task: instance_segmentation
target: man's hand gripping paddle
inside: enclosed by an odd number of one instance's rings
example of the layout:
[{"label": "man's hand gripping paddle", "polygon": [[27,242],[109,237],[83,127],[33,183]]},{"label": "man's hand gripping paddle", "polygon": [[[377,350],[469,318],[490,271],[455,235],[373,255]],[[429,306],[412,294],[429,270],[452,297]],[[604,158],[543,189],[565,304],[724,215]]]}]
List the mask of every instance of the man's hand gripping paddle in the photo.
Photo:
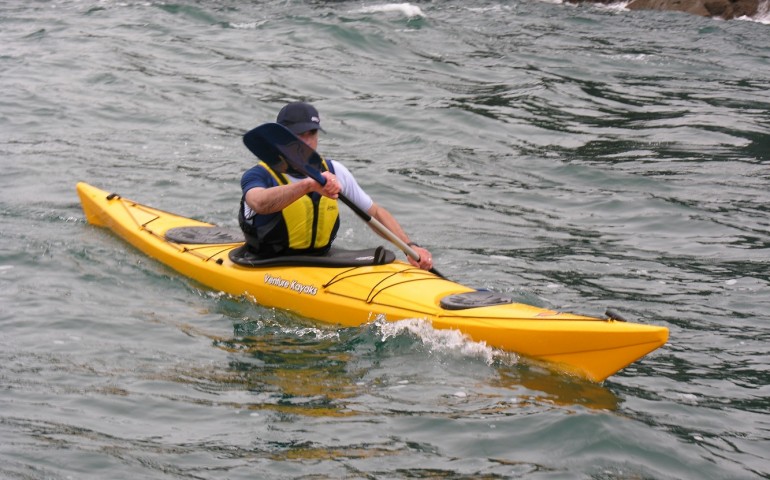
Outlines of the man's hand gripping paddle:
[{"label": "man's hand gripping paddle", "polygon": [[[284,162],[297,171],[311,178],[323,186],[326,184],[326,179],[314,165],[320,166],[322,162],[319,154],[285,127],[277,123],[266,123],[255,128],[246,133],[243,138],[244,143],[251,152],[270,166],[276,166]],[[407,255],[416,261],[420,262],[420,257],[413,249],[381,223],[340,193],[338,198],[356,213],[363,220]],[[432,268],[430,271],[438,276],[443,277],[439,272]]]}]

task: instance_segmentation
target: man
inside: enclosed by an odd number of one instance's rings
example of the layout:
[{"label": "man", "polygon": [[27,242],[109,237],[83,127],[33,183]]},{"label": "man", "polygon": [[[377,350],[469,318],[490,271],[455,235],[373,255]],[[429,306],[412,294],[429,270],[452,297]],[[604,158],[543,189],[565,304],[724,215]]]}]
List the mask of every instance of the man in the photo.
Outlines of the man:
[{"label": "man", "polygon": [[[378,205],[363,191],[347,168],[338,161],[323,159],[322,174],[327,180],[325,186],[290,169],[280,171],[262,162],[245,172],[241,180],[243,195],[239,212],[239,223],[245,235],[247,246],[253,253],[265,258],[282,255],[307,254],[323,254],[329,250],[339,227],[339,209],[337,199],[341,193],[413,248],[420,258],[419,263],[407,256],[411,264],[427,270],[432,269],[432,256],[429,251],[412,242],[394,217],[384,208]],[[283,107],[279,113],[276,121],[287,128],[313,149],[317,150],[321,128],[319,112],[311,105],[303,102],[292,102]]]}]

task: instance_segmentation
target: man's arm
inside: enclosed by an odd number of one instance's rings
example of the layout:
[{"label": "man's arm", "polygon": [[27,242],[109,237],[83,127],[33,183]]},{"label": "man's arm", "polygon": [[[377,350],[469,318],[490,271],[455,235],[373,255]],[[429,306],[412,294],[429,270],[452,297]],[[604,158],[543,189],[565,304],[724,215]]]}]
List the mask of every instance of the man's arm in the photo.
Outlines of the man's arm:
[{"label": "man's arm", "polygon": [[246,192],[245,199],[246,204],[257,214],[267,214],[279,212],[306,194],[313,192],[317,192],[331,198],[337,198],[341,188],[331,172],[324,172],[321,174],[327,178],[326,186],[322,186],[311,178],[305,178],[301,180],[284,185],[267,188],[255,187],[250,189]]},{"label": "man's arm", "polygon": [[[403,241],[408,244],[411,242],[408,236],[398,222],[389,211],[373,202],[367,213],[381,223]],[[411,264],[425,270],[430,270],[433,266],[431,253],[426,249],[412,243],[411,247],[420,257],[419,263],[414,261],[411,257],[406,256]]]}]

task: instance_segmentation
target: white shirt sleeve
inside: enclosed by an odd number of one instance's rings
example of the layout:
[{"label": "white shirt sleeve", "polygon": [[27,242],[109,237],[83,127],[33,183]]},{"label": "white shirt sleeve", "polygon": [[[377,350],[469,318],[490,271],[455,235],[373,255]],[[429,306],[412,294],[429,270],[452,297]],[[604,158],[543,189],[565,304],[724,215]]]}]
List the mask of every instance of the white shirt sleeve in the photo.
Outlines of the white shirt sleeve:
[{"label": "white shirt sleeve", "polygon": [[339,162],[332,160],[326,160],[332,163],[332,167],[336,176],[342,187],[342,191],[343,195],[353,202],[357,206],[367,213],[373,204],[373,200],[359,185],[354,177],[346,167]]},{"label": "white shirt sleeve", "polygon": [[[331,162],[335,175],[342,186],[342,194],[350,200],[357,206],[367,213],[374,203],[370,196],[360,187],[352,173],[342,164],[336,160],[327,159],[327,162]],[[303,178],[298,178],[291,175],[287,175],[289,181],[293,183],[299,181]],[[247,219],[249,213],[253,214],[250,209],[246,204],[246,209]]]}]

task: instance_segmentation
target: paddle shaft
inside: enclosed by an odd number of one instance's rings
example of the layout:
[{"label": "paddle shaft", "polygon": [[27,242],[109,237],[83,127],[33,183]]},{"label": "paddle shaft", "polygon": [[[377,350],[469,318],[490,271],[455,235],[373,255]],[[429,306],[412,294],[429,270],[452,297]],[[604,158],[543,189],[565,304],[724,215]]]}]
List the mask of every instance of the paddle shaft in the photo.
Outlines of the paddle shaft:
[{"label": "paddle shaft", "polygon": [[[338,198],[350,208],[363,220],[384,237],[400,249],[411,258],[419,263],[421,257],[418,253],[402,240],[383,224],[356,205],[340,192]],[[438,272],[435,268],[430,268],[430,272],[440,277],[445,278],[442,274]]]},{"label": "paddle shaft", "polygon": [[[372,227],[376,231],[395,245],[411,258],[418,262],[420,261],[420,255],[400,238],[378,220],[370,215],[340,192],[337,198],[350,208],[358,216]],[[326,184],[326,178],[321,175],[320,172],[309,166],[301,165],[299,169],[290,159],[284,157],[291,166],[297,170],[305,174],[323,186]]]}]

